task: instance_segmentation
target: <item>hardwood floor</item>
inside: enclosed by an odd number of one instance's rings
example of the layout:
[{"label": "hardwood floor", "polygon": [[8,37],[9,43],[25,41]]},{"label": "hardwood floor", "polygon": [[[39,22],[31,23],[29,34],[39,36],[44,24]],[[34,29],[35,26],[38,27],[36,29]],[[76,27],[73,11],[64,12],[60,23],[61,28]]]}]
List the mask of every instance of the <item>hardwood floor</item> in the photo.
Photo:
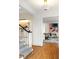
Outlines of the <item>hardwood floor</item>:
[{"label": "hardwood floor", "polygon": [[59,59],[59,48],[57,44],[55,43],[45,43],[42,47],[34,46],[33,47],[34,51],[29,55],[28,54],[27,58],[24,59]]}]

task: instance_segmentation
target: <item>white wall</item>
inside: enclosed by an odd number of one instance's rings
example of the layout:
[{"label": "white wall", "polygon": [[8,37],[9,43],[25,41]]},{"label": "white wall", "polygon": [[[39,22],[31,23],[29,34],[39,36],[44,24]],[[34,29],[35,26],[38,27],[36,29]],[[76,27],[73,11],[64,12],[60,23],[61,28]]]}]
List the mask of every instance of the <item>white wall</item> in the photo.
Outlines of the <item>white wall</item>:
[{"label": "white wall", "polygon": [[36,15],[33,20],[32,23],[32,27],[33,39],[33,45],[42,46],[43,44],[43,25],[42,27],[43,23],[43,18],[40,16],[38,16]]},{"label": "white wall", "polygon": [[45,34],[44,36],[45,30],[45,23],[43,21],[42,27],[43,39],[44,41],[45,39]]},{"label": "white wall", "polygon": [[46,23],[45,24],[45,33],[48,33],[49,31],[49,26],[48,25],[50,24]]}]

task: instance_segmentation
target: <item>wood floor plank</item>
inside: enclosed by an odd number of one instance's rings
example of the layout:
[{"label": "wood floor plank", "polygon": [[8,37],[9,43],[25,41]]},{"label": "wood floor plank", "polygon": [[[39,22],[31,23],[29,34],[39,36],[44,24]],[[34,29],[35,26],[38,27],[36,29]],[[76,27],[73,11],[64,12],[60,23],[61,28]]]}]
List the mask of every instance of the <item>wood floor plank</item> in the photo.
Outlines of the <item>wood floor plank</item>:
[{"label": "wood floor plank", "polygon": [[45,44],[41,47],[35,46],[33,46],[34,51],[24,59],[59,59],[59,48],[57,44],[55,43],[47,43]]}]

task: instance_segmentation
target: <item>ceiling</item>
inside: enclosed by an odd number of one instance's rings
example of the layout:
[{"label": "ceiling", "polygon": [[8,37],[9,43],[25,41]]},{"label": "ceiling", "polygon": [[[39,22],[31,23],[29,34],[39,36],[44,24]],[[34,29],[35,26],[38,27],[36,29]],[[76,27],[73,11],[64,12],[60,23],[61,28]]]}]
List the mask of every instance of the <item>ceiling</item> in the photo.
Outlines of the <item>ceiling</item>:
[{"label": "ceiling", "polygon": [[44,0],[20,0],[19,3],[22,7],[26,9],[33,14],[34,14],[38,15],[36,14],[43,16],[43,17],[47,17],[58,16],[58,10],[59,12],[58,7],[58,1],[60,0],[48,0],[47,7],[45,8],[49,9],[45,11],[44,8],[45,10],[44,4]]},{"label": "ceiling", "polygon": [[21,6],[19,6],[19,20],[28,19],[26,20],[32,19],[33,15],[24,8]]},{"label": "ceiling", "polygon": [[[36,11],[43,11],[44,9],[44,0],[24,0]],[[57,7],[58,1],[59,0],[47,0],[48,2],[48,8],[51,9],[55,7],[56,5]]]}]

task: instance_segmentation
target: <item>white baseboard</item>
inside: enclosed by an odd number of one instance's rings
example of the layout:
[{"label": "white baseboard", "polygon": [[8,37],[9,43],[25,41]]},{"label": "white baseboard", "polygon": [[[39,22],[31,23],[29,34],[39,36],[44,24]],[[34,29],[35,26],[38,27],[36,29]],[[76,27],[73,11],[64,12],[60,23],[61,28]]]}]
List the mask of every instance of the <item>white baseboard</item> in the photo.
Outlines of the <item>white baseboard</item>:
[{"label": "white baseboard", "polygon": [[43,46],[43,44],[37,44],[33,43],[33,45],[38,46]]}]

